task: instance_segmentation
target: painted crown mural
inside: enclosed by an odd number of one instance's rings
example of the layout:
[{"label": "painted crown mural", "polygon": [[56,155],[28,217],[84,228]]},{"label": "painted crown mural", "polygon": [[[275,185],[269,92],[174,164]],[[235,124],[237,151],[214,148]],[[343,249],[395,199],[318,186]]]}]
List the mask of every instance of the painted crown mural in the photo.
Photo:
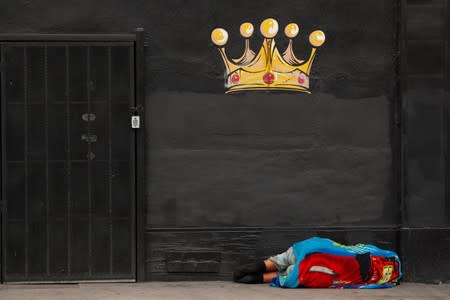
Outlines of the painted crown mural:
[{"label": "painted crown mural", "polygon": [[226,68],[225,77],[227,93],[251,90],[284,90],[310,93],[309,84],[309,76],[316,52],[317,48],[321,46],[325,41],[325,36],[324,32],[317,30],[312,32],[309,37],[309,41],[312,46],[311,52],[309,57],[306,61],[298,59],[295,55],[293,49],[293,39],[299,34],[299,26],[294,23],[288,24],[285,28],[285,34],[289,39],[289,43],[287,48],[281,56],[276,46],[274,38],[277,34],[279,28],[278,23],[274,18],[270,18],[263,21],[260,26],[260,31],[264,39],[263,44],[257,54],[250,49],[249,38],[253,35],[254,29],[253,25],[247,22],[242,24],[240,27],[241,36],[245,39],[245,49],[244,53],[240,58],[234,59],[228,58],[224,47],[228,40],[228,34],[226,30],[222,28],[215,28],[211,34],[211,40],[218,48],[223,59]]}]

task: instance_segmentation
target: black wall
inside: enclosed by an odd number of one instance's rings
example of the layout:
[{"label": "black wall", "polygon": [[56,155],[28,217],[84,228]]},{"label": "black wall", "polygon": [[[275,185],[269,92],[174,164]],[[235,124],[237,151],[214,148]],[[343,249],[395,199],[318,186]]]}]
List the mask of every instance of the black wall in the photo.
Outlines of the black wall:
[{"label": "black wall", "polygon": [[402,46],[402,79],[404,123],[403,137],[404,169],[404,182],[402,244],[405,270],[408,278],[412,280],[437,282],[450,280],[450,211],[449,188],[449,95],[449,54],[448,50],[449,34],[449,2],[444,0],[424,1],[415,0],[404,2],[404,38]]},{"label": "black wall", "polygon": [[[235,264],[285,250],[292,242],[317,234],[332,237],[344,243],[373,242],[392,249],[396,249],[396,227],[399,221],[399,208],[393,183],[393,133],[392,120],[396,91],[396,8],[391,1],[376,1],[361,6],[359,1],[293,1],[275,2],[271,1],[235,3],[231,10],[227,2],[172,2],[166,7],[171,13],[154,12],[148,19],[158,20],[163,25],[149,34],[148,61],[149,152],[148,179],[148,275],[150,279],[227,278]],[[298,54],[303,56],[308,53],[307,37],[314,28],[322,29],[327,35],[327,42],[319,51],[313,70],[313,94],[261,93],[252,92],[235,95],[224,95],[223,78],[224,67],[217,49],[209,42],[209,34],[214,27],[225,27],[230,33],[230,52],[236,57],[241,54],[243,42],[238,33],[241,22],[250,21],[256,25],[269,16],[277,18],[282,26],[294,21],[299,23],[303,33],[296,40]],[[260,47],[261,38],[252,39],[252,48]],[[174,260],[166,251],[182,252]],[[204,259],[192,259],[194,252],[201,252]],[[188,264],[189,260],[199,261],[201,266]],[[279,44],[285,45],[286,41],[280,33]],[[206,270],[218,274],[193,273]]]},{"label": "black wall", "polygon": [[[1,1],[0,6],[0,29],[4,33],[124,33],[143,26],[146,31],[146,108],[145,129],[147,138],[145,234],[145,279],[228,279],[233,267],[242,262],[282,251],[295,241],[314,235],[329,237],[343,243],[367,242],[401,252],[409,280],[450,280],[449,267],[433,271],[433,266],[449,266],[449,210],[447,186],[447,67],[447,1],[411,1],[373,0],[361,2],[356,0],[260,1],[94,1]],[[231,33],[227,52],[236,57],[242,53],[243,43],[238,28],[243,21],[251,21],[257,29],[261,20],[272,16],[281,23],[277,43],[282,50],[287,42],[281,31],[287,23],[298,22],[302,31],[295,41],[297,55],[304,58],[310,50],[307,37],[312,30],[321,29],[327,34],[327,42],[320,48],[312,70],[312,95],[303,94],[251,92],[224,96],[223,77],[224,67],[217,49],[210,43],[210,32],[215,27],[224,27]],[[261,38],[258,31],[251,42],[253,50],[260,48]]]}]

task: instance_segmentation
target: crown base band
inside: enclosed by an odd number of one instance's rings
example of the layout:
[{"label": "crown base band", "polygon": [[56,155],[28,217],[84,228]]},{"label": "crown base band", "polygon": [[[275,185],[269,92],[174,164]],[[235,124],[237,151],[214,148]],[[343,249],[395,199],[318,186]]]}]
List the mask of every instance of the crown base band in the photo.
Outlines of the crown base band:
[{"label": "crown base band", "polygon": [[236,93],[244,91],[278,91],[288,91],[300,93],[304,93],[311,94],[311,91],[307,88],[302,86],[282,85],[267,86],[263,85],[259,86],[254,86],[248,85],[250,86],[237,86],[231,87],[224,93],[229,94]]}]

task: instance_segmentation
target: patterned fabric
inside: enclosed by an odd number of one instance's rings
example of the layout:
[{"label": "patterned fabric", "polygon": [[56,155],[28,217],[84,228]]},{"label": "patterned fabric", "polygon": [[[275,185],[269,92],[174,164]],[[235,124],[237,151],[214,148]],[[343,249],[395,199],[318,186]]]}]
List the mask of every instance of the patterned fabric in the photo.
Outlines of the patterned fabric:
[{"label": "patterned fabric", "polygon": [[[395,286],[402,276],[400,260],[398,256],[395,252],[381,249],[373,245],[360,244],[349,246],[342,245],[329,239],[315,237],[296,243],[292,247],[296,260],[296,262],[291,272],[285,276],[281,274],[272,281],[271,285],[276,286],[290,288],[304,287],[325,288],[387,288]],[[361,257],[367,257],[367,267]]]}]

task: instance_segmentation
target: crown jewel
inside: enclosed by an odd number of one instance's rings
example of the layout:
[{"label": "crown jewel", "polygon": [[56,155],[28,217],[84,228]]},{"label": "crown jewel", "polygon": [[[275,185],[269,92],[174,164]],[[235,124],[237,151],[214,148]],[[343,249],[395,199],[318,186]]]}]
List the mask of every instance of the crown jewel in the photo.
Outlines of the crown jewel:
[{"label": "crown jewel", "polygon": [[240,58],[232,59],[228,58],[224,47],[228,40],[228,32],[222,28],[215,28],[211,34],[211,40],[218,47],[226,68],[225,79],[226,81],[227,93],[249,90],[285,90],[310,93],[309,86],[309,76],[317,48],[321,46],[325,41],[325,36],[324,32],[317,30],[312,32],[309,37],[309,41],[312,46],[311,52],[309,58],[305,61],[298,59],[295,55],[293,49],[293,43],[292,39],[296,37],[300,30],[298,25],[294,23],[290,23],[285,27],[284,32],[289,39],[289,43],[287,48],[281,55],[276,46],[274,38],[277,34],[279,29],[277,20],[269,18],[260,23],[260,31],[264,39],[263,44],[258,53],[253,52],[250,48],[249,38],[253,35],[254,29],[253,24],[246,22],[240,25],[240,34],[245,40],[245,49],[243,54]]}]

